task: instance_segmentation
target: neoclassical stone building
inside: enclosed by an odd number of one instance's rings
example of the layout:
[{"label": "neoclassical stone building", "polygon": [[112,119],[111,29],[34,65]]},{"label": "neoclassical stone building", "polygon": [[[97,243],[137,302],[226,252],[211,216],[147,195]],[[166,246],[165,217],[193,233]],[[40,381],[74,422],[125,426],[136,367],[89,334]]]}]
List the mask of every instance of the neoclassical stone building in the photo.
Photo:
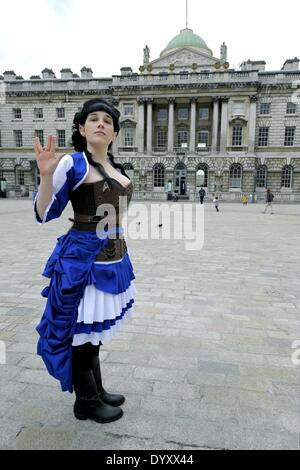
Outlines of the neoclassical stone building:
[{"label": "neoclassical stone building", "polygon": [[222,43],[220,57],[215,57],[204,41],[190,29],[186,28],[172,39],[157,59],[151,60],[148,45],[144,49],[143,64],[136,73],[129,67],[122,67],[120,75],[104,78],[94,78],[91,68],[82,67],[80,77],[69,69],[61,69],[61,78],[57,78],[51,69],[44,68],[41,76],[32,76],[28,81],[7,70],[0,78],[0,179],[5,176],[9,196],[28,195],[39,186],[39,178],[32,142],[37,134],[44,143],[49,133],[57,134],[58,152],[63,153],[73,152],[70,143],[73,116],[87,98],[100,96],[112,101],[121,111],[121,130],[113,150],[117,161],[123,163],[134,182],[134,197],[166,200],[166,190],[172,188],[182,198],[194,201],[198,190],[196,175],[199,169],[203,171],[203,184],[209,194],[220,193],[224,200],[239,200],[241,193],[256,194],[258,200],[262,199],[266,188],[271,187],[279,201],[300,201],[300,101],[297,94],[300,89],[299,59],[287,60],[280,71],[265,71],[265,61],[244,61],[238,71],[231,68],[227,60],[227,46]]}]

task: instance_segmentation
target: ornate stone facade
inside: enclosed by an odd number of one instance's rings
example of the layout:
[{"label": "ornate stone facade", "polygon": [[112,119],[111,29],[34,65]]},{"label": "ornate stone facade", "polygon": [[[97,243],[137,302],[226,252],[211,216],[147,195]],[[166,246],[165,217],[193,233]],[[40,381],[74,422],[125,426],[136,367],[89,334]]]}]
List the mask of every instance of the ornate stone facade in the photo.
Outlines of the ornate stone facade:
[{"label": "ornate stone facade", "polygon": [[[121,130],[113,149],[117,161],[125,164],[134,185],[134,198],[167,199],[168,181],[181,198],[192,201],[197,198],[198,184],[204,185],[210,198],[218,191],[224,200],[239,200],[241,193],[256,194],[257,199],[263,199],[266,187],[271,187],[280,201],[300,201],[300,100],[296,92],[300,87],[299,60],[286,61],[281,71],[267,73],[264,61],[244,62],[238,71],[231,69],[227,61],[227,47],[222,43],[220,59],[214,57],[201,38],[197,47],[197,36],[186,28],[163,51],[160,58],[150,61],[150,49],[146,46],[140,73],[133,73],[130,67],[122,67],[122,75],[109,78],[93,78],[92,69],[82,68],[80,77],[68,69],[62,69],[60,78],[56,78],[52,70],[44,69],[41,76],[25,80],[10,71],[0,78],[0,178],[6,177],[8,196],[29,195],[38,188],[39,178],[33,147],[34,136],[38,135],[46,139],[49,133],[56,134],[61,153],[73,152],[70,143],[73,116],[86,99],[97,96],[111,100],[121,111]],[[203,176],[196,177],[198,169]]]}]

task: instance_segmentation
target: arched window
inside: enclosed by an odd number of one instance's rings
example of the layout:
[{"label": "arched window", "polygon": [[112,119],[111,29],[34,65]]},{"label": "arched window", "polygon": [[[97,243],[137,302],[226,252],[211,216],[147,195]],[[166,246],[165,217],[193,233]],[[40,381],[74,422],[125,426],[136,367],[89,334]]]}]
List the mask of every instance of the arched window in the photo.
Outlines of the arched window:
[{"label": "arched window", "polygon": [[241,188],[242,178],[242,169],[241,165],[237,164],[235,164],[231,166],[230,171],[230,188]]},{"label": "arched window", "polygon": [[202,170],[204,173],[203,183],[202,186],[207,188],[208,186],[208,168],[207,164],[203,163],[198,166],[197,171]]},{"label": "arched window", "polygon": [[161,164],[156,164],[153,169],[154,183],[154,187],[164,187],[165,185],[165,169],[163,165]]},{"label": "arched window", "polygon": [[288,165],[286,165],[285,167],[284,165],[282,172],[282,176],[281,187],[284,188],[288,188],[288,189],[292,188],[292,180],[293,170],[292,166]]},{"label": "arched window", "polygon": [[17,165],[15,168],[15,184],[20,186],[25,184],[25,182],[24,171],[20,165]]},{"label": "arched window", "polygon": [[267,167],[264,165],[262,165],[257,168],[256,177],[256,187],[259,188],[266,188],[267,186]]},{"label": "arched window", "polygon": [[133,182],[134,174],[134,168],[132,164],[130,163],[125,163],[123,166],[124,169],[126,174],[127,174],[131,181]]}]

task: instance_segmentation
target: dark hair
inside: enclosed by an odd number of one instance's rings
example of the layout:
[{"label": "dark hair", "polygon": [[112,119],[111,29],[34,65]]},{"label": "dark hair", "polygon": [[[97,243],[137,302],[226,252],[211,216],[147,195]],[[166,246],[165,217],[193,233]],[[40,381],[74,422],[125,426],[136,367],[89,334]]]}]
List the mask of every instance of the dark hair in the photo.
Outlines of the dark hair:
[{"label": "dark hair", "polygon": [[[92,166],[97,168],[99,164],[92,159],[92,155],[87,149],[87,143],[85,138],[81,134],[79,130],[79,126],[85,123],[88,115],[92,112],[97,111],[105,111],[113,118],[114,131],[118,133],[120,129],[119,121],[120,113],[112,104],[105,100],[100,98],[94,98],[96,99],[89,100],[85,102],[81,111],[76,113],[74,117],[72,131],[72,142],[75,150],[79,152],[84,152],[89,162]],[[120,170],[123,175],[129,178],[121,164],[114,161],[114,157],[112,153],[108,151],[108,156],[111,163],[113,167]],[[108,145],[108,150],[110,150],[112,146],[112,142]]]}]

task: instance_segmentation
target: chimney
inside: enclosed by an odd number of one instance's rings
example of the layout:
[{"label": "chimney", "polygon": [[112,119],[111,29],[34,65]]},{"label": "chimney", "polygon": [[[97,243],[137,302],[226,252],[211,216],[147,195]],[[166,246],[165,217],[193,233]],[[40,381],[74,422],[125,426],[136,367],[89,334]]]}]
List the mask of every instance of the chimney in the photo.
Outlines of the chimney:
[{"label": "chimney", "polygon": [[89,68],[83,67],[81,70],[81,78],[86,79],[93,78],[93,72],[91,68]]},{"label": "chimney", "polygon": [[55,79],[56,77],[52,69],[45,68],[42,72],[42,76],[44,80],[47,79]]},{"label": "chimney", "polygon": [[119,70],[121,71],[121,75],[132,75],[133,73],[132,68],[130,67],[123,67]]},{"label": "chimney", "polygon": [[293,59],[286,60],[281,70],[286,71],[293,70],[299,70],[299,59],[296,57]]},{"label": "chimney", "polygon": [[16,80],[16,75],[14,71],[6,71],[3,73],[4,77],[4,81],[7,81]]},{"label": "chimney", "polygon": [[244,71],[258,71],[260,72],[265,71],[266,62],[264,61],[251,61],[249,58],[248,61],[242,63],[241,66],[241,70]]},{"label": "chimney", "polygon": [[63,70],[62,68],[60,72],[61,74],[61,79],[72,79],[73,77],[73,73],[71,69],[69,68],[63,68]]}]

